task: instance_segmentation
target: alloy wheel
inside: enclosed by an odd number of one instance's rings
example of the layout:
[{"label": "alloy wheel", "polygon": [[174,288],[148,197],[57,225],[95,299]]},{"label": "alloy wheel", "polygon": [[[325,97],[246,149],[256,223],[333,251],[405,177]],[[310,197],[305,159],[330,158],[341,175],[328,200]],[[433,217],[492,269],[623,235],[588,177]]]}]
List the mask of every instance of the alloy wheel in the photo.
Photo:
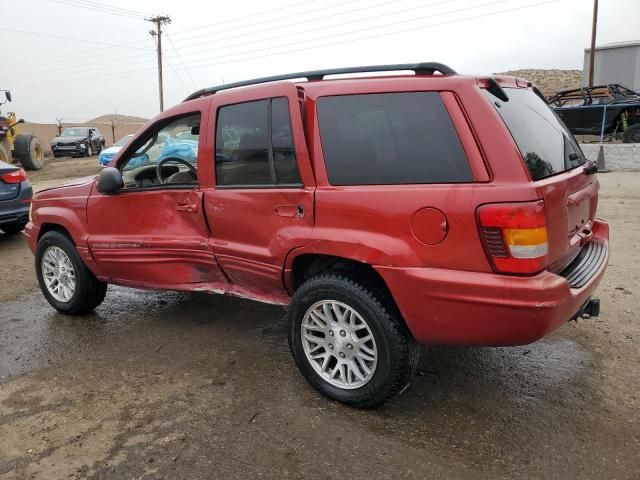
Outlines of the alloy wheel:
[{"label": "alloy wheel", "polygon": [[362,387],[370,381],[374,375],[378,360],[378,349],[372,332],[368,324],[355,309],[344,303],[334,300],[322,300],[312,305],[304,315],[301,325],[302,344],[307,359],[317,373],[329,384],[342,389],[354,389]]},{"label": "alloy wheel", "polygon": [[42,276],[47,290],[52,297],[61,302],[69,302],[75,293],[76,285],[76,278],[74,269],[70,259],[62,249],[56,246],[50,246],[45,251],[42,257],[41,264]]}]

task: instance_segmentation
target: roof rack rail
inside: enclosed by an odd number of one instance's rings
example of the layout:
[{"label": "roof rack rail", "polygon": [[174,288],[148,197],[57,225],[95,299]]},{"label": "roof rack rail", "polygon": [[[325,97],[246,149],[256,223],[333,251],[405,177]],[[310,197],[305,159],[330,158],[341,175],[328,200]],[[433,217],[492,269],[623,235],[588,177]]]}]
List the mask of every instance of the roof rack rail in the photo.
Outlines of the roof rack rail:
[{"label": "roof rack rail", "polygon": [[184,102],[197,98],[214,94],[219,91],[234,88],[258,84],[301,78],[305,78],[310,81],[321,80],[328,75],[381,72],[408,70],[414,71],[416,75],[432,75],[436,72],[446,75],[455,75],[458,73],[448,66],[437,62],[424,62],[426,63],[408,64],[398,64],[350,67],[300,72],[273,76],[263,77],[250,80],[235,82],[212,87],[205,88],[197,91],[187,97]]}]

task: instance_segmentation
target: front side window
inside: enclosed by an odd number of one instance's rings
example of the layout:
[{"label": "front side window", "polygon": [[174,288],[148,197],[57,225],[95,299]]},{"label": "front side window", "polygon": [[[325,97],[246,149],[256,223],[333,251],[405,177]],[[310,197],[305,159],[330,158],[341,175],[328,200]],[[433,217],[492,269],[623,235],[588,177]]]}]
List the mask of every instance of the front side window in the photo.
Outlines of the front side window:
[{"label": "front side window", "polygon": [[199,139],[200,113],[183,116],[165,123],[159,128],[151,131],[139,142],[135,142],[141,145],[133,152],[129,154],[121,165],[125,188],[160,186],[166,184],[175,184],[193,185],[197,183],[197,160]]},{"label": "front side window", "polygon": [[248,187],[253,186],[300,185],[300,180],[296,160],[290,121],[288,100],[283,97],[249,102],[221,107],[218,112],[216,130],[216,184],[222,186]]},{"label": "front side window", "polygon": [[369,185],[451,183],[469,182],[473,180],[472,173],[457,133],[439,94],[435,92],[404,92],[396,93],[333,96],[318,98],[318,116],[324,157],[330,184],[335,185]]}]

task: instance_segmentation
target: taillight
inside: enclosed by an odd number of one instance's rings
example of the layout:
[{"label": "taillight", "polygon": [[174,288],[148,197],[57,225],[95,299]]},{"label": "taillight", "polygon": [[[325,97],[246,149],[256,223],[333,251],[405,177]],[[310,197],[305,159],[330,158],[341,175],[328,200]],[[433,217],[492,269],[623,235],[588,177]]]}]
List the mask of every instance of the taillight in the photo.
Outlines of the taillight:
[{"label": "taillight", "polygon": [[20,183],[27,180],[28,178],[25,171],[23,169],[19,169],[8,173],[2,174],[0,178],[3,182],[12,184],[15,183]]},{"label": "taillight", "polygon": [[480,233],[485,250],[496,271],[504,273],[531,274],[536,273],[544,269],[547,261],[548,247],[548,241],[544,201],[540,200],[535,202],[485,205],[478,208],[477,213]]}]

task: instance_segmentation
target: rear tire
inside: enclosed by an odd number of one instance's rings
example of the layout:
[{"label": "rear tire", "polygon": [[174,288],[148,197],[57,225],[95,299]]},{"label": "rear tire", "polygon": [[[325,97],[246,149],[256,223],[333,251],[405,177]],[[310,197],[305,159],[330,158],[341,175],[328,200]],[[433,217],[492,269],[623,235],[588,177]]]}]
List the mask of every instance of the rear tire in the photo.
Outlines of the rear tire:
[{"label": "rear tire", "polygon": [[[97,279],[81,260],[74,244],[68,236],[58,231],[49,231],[42,236],[38,243],[35,258],[36,275],[41,289],[48,302],[59,312],[70,315],[80,315],[90,313],[104,300],[107,289],[107,284]],[[63,284],[64,288],[56,290],[56,276],[59,284]],[[73,278],[73,288],[69,287],[69,278]]]},{"label": "rear tire", "polygon": [[623,143],[640,143],[640,123],[630,125],[624,132],[623,137]]},{"label": "rear tire", "polygon": [[36,136],[29,134],[20,134],[16,136],[14,147],[14,155],[26,170],[37,170],[41,169],[44,163],[44,152],[40,141]]},{"label": "rear tire", "polygon": [[[338,273],[327,273],[307,280],[295,293],[288,311],[289,327],[289,345],[296,364],[307,381],[324,396],[355,407],[368,408],[378,406],[407,387],[417,362],[418,353],[417,346],[398,313],[375,291]],[[371,335],[372,340],[362,344]],[[309,334],[319,341],[310,340]]]},{"label": "rear tire", "polygon": [[23,222],[19,222],[21,223],[12,223],[8,224],[0,225],[0,230],[1,230],[7,235],[14,235],[23,231],[27,223]]}]

